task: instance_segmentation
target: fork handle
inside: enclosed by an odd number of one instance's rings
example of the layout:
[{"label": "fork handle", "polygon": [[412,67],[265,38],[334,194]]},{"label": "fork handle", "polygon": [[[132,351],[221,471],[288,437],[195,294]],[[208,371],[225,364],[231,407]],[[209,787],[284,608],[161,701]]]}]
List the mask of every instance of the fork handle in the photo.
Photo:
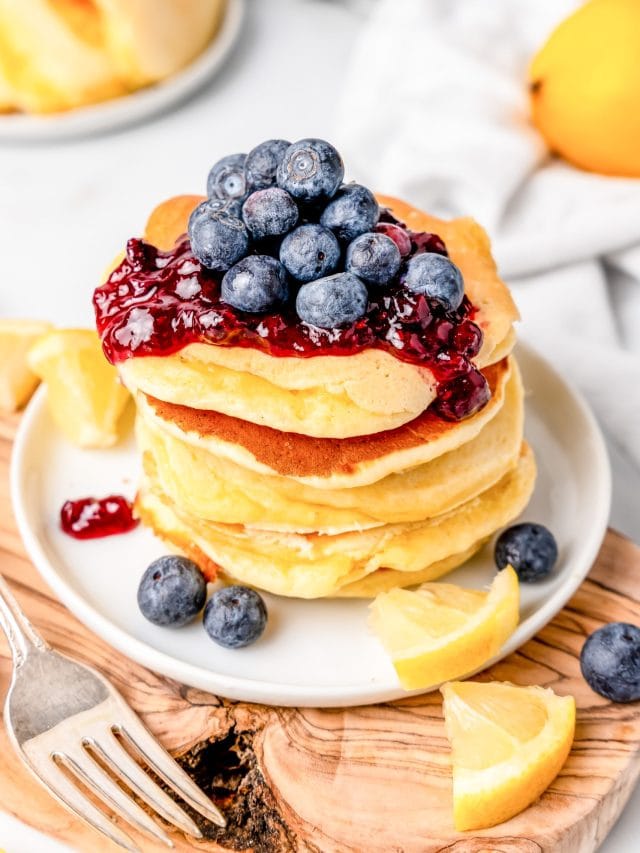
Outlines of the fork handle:
[{"label": "fork handle", "polygon": [[49,649],[48,645],[31,624],[22,610],[2,575],[0,575],[0,626],[6,635],[12,654],[15,667],[23,663],[30,651],[35,650],[43,651]]}]

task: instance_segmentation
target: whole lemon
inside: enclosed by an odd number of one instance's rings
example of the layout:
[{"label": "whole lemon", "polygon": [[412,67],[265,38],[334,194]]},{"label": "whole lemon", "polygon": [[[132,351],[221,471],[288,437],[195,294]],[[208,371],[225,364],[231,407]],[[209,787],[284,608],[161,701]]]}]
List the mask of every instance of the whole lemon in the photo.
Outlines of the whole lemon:
[{"label": "whole lemon", "polygon": [[530,85],[533,122],[545,138],[551,150],[581,168],[609,175],[640,177],[640,0],[591,0],[560,24],[533,60],[530,69]]}]

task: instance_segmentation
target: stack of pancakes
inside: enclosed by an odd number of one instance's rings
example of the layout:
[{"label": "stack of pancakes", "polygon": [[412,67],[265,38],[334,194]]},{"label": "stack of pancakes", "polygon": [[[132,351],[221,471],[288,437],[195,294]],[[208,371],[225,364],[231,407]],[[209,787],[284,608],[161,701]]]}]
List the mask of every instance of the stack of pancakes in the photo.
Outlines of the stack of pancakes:
[{"label": "stack of pancakes", "polygon": [[[393,586],[406,586],[438,577],[465,561],[497,530],[515,518],[528,502],[535,479],[535,461],[523,438],[523,388],[512,350],[517,312],[505,285],[498,278],[485,233],[473,220],[439,221],[390,198],[379,200],[413,230],[439,233],[464,276],[466,293],[477,309],[474,319],[485,335],[477,361],[492,390],[490,402],[472,417],[454,422],[443,420],[428,407],[435,398],[435,380],[427,368],[404,362],[384,350],[372,349],[348,356],[276,357],[256,349],[195,343],[169,356],[130,358],[119,365],[123,380],[137,397],[137,439],[143,455],[144,474],[136,506],[142,520],[176,549],[194,558],[211,578],[219,571],[227,578],[279,594],[298,597],[369,596]],[[185,231],[185,217],[194,201],[182,198],[163,204],[150,219],[145,239],[166,250]]]}]

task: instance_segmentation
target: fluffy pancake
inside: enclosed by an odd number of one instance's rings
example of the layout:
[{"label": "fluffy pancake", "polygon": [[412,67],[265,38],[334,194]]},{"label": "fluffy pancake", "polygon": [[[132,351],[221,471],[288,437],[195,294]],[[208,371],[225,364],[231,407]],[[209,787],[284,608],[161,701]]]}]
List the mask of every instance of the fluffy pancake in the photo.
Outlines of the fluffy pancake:
[{"label": "fluffy pancake", "polygon": [[484,539],[475,543],[462,553],[452,555],[432,565],[421,571],[413,572],[402,572],[390,569],[379,569],[358,580],[348,583],[336,590],[332,597],[351,598],[372,598],[381,593],[398,586],[405,587],[421,584],[440,577],[465,563],[469,559],[488,541]]},{"label": "fluffy pancake", "polygon": [[0,0],[0,112],[17,110],[36,113],[48,113],[75,108],[131,92],[175,73],[186,65],[203,50],[219,26],[226,4],[223,0],[117,0]]},{"label": "fluffy pancake", "polygon": [[412,420],[429,406],[436,396],[435,382],[430,371],[406,363],[383,351],[372,349],[350,356],[321,356],[303,359],[283,357],[276,358],[256,350],[191,343],[172,356],[132,358],[119,364],[119,370],[125,384],[133,394],[139,390],[158,399],[189,407],[219,412],[277,430],[315,436],[339,438],[375,433],[396,427]]},{"label": "fluffy pancake", "polygon": [[184,512],[212,521],[253,526],[268,530],[335,533],[372,527],[390,523],[418,521],[445,513],[474,497],[497,482],[518,461],[523,430],[523,392],[519,372],[514,361],[502,408],[475,438],[458,448],[415,468],[390,475],[370,485],[344,489],[317,489],[286,477],[260,474],[180,439],[151,419],[147,424],[142,416],[138,419],[138,444],[145,458],[150,458],[162,491]]},{"label": "fluffy pancake", "polygon": [[293,433],[288,434],[223,414],[166,403],[139,393],[137,399],[138,409],[146,421],[155,421],[157,425],[186,442],[258,473],[284,476],[315,488],[326,489],[354,488],[375,482],[391,474],[424,464],[461,446],[476,437],[488,422],[498,414],[504,402],[505,390],[511,370],[511,359],[505,359],[484,371],[492,393],[489,403],[472,417],[458,422],[445,421],[428,410],[410,423],[389,431],[341,440],[311,437]]},{"label": "fluffy pancake", "polygon": [[387,525],[363,531],[335,535],[278,533],[204,521],[179,511],[162,492],[153,474],[145,476],[136,503],[137,513],[159,536],[187,553],[195,547],[206,556],[210,569],[219,566],[227,576],[277,594],[307,598],[327,596],[381,568],[411,573],[424,572],[430,567],[441,566],[443,561],[455,554],[462,554],[517,516],[529,499],[535,480],[535,463],[529,447],[524,443],[519,463],[495,485],[451,512],[423,522]]},{"label": "fluffy pancake", "polygon": [[[212,410],[278,430],[325,438],[362,436],[392,429],[415,419],[435,398],[435,381],[429,368],[403,362],[383,350],[368,350],[348,356],[276,357],[257,349],[196,343],[190,344],[175,354],[159,357],[148,356],[128,359],[118,365],[124,382],[134,392],[139,390],[160,400],[203,410]],[[475,363],[482,368],[502,359],[513,344],[512,324],[518,315],[508,290],[497,274],[486,233],[470,218],[447,222],[430,217],[391,199],[381,199],[392,208],[401,208],[401,219],[412,215],[412,228],[434,231],[443,235],[453,261],[459,265],[465,279],[465,290],[478,310],[474,320],[481,326],[485,340]],[[151,235],[164,245],[182,234],[186,212],[184,197],[178,197],[153,211],[148,227]]]}]

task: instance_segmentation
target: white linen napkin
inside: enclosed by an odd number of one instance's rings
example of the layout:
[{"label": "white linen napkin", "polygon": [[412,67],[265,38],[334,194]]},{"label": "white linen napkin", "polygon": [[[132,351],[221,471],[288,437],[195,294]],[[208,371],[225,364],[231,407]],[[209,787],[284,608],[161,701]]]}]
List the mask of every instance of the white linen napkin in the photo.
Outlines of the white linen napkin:
[{"label": "white linen napkin", "polygon": [[512,287],[523,317],[522,331],[563,373],[582,388],[607,432],[640,466],[640,180],[609,178],[581,171],[549,156],[542,139],[529,122],[526,74],[529,61],[558,23],[580,4],[574,0],[400,0],[378,0],[364,25],[346,80],[337,123],[339,141],[354,178],[441,216],[472,215],[489,231],[501,274]]}]

